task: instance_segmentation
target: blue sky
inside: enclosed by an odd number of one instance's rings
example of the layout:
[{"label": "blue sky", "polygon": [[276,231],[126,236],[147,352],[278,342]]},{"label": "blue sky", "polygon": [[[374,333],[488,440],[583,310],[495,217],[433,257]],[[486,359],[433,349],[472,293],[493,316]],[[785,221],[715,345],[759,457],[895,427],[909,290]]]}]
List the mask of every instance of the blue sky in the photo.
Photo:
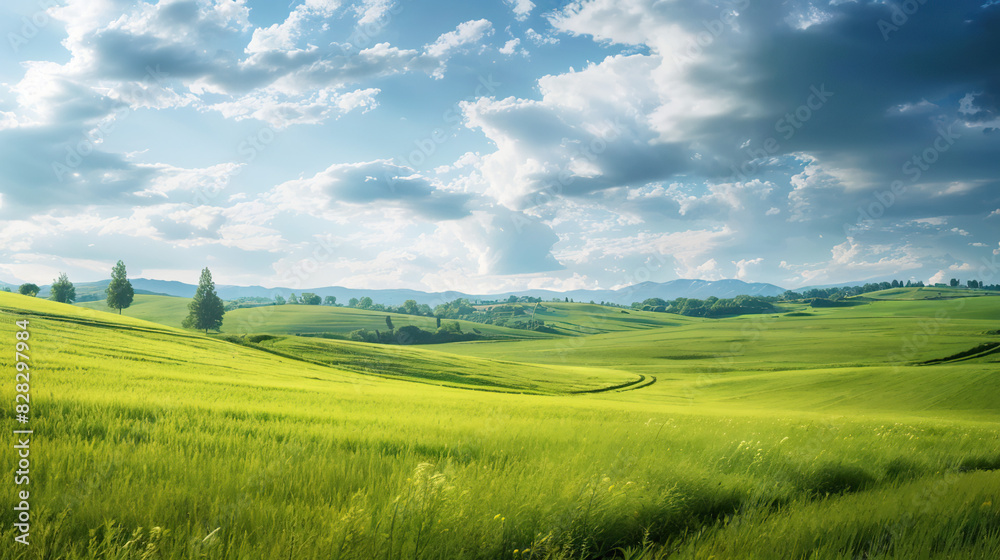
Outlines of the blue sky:
[{"label": "blue sky", "polygon": [[207,265],[219,283],[299,287],[413,288],[481,293],[532,288],[612,288],[646,280],[738,278],[795,287],[892,276],[927,281],[955,277],[1000,283],[1000,157],[1000,6],[981,2],[731,1],[629,0],[452,2],[308,0],[289,4],[240,0],[119,1],[115,0],[17,0],[0,8],[5,34],[0,69],[0,281],[48,283],[63,270],[76,282],[104,279],[117,259],[126,261],[130,275],[193,282]]}]

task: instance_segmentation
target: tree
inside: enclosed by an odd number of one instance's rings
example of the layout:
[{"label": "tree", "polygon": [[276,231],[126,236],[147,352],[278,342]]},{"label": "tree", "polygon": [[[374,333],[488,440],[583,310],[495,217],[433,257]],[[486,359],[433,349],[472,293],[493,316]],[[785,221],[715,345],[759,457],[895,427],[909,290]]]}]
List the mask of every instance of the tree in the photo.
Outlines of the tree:
[{"label": "tree", "polygon": [[357,305],[360,309],[370,309],[373,305],[373,301],[371,297],[365,296],[360,299]]},{"label": "tree", "polygon": [[291,304],[297,304],[300,302],[299,301],[295,293],[291,293],[288,299],[288,303]]},{"label": "tree", "polygon": [[954,278],[953,277],[950,281],[950,286],[953,287],[958,287],[959,285],[959,280]]},{"label": "tree", "polygon": [[18,293],[23,295],[27,295],[32,297],[36,297],[40,290],[39,286],[32,283],[26,283],[19,286]]},{"label": "tree", "polygon": [[276,294],[278,295],[275,295],[274,300],[276,305],[285,305],[286,301],[284,297],[283,298],[280,294]]},{"label": "tree", "polygon": [[49,299],[55,301],[62,303],[72,303],[76,298],[75,288],[69,280],[66,273],[60,273],[59,277],[53,282]]},{"label": "tree", "polygon": [[412,315],[418,315],[418,305],[416,301],[411,299],[404,301],[403,305],[404,313]]},{"label": "tree", "polygon": [[358,298],[350,298],[349,302],[348,303],[348,307],[355,308],[357,307],[359,302]]},{"label": "tree", "polygon": [[387,327],[390,331],[394,330],[394,327],[391,318],[391,316],[387,315],[386,314],[385,320]]},{"label": "tree", "polygon": [[301,300],[302,304],[307,305],[319,305],[322,303],[322,299],[320,296],[313,293],[302,293]]},{"label": "tree", "polygon": [[133,301],[134,297],[134,291],[132,286],[127,278],[127,273],[123,261],[119,260],[112,270],[112,275],[111,280],[106,290],[107,300],[107,304],[109,308],[119,310],[120,315],[123,309],[129,307]]},{"label": "tree", "polygon": [[225,311],[223,302],[215,292],[215,286],[209,269],[205,267],[202,271],[198,287],[192,301],[189,305],[189,314],[182,324],[185,328],[204,329],[207,335],[209,329],[217,330],[221,327]]},{"label": "tree", "polygon": [[334,296],[326,296],[324,299],[324,304],[332,306],[336,306],[336,297]]},{"label": "tree", "polygon": [[4,286],[3,289],[4,292],[11,293],[11,291],[10,287],[6,286]]}]

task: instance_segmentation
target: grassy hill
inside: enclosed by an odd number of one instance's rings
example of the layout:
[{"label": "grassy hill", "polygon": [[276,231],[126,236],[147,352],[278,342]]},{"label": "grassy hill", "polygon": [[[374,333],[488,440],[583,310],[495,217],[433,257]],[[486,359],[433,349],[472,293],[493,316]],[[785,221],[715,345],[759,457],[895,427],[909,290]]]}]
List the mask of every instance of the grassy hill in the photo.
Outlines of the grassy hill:
[{"label": "grassy hill", "polygon": [[[426,330],[436,330],[436,322],[434,318],[364,310],[341,307],[293,305],[235,309],[226,313],[221,332],[235,334],[258,333],[285,334],[300,333],[327,333],[345,335],[357,329],[382,330],[386,329],[385,316],[390,316],[396,328],[408,325],[414,325]],[[188,311],[189,298],[149,295],[136,295],[132,305],[121,312],[123,316],[133,317],[179,328]],[[551,338],[552,334],[458,321],[464,333],[476,329],[485,335],[518,338]],[[108,308],[105,301],[79,303],[80,307],[117,314],[116,310]]]},{"label": "grassy hill", "polygon": [[[813,310],[811,315],[693,320],[663,316],[676,324],[639,329],[609,328],[597,334],[534,340],[462,343],[418,348],[377,346],[284,335],[258,338],[260,349],[129,317],[0,292],[0,344],[14,344],[17,320],[29,319],[32,547],[0,546],[0,558],[446,558],[450,559],[731,558],[875,559],[994,558],[1000,549],[1000,429],[1000,388],[995,355],[943,365],[914,364],[997,339],[997,300],[880,301],[855,307]],[[564,307],[566,322],[605,312]],[[890,358],[907,341],[916,347],[911,360]],[[0,386],[0,399],[14,403],[14,379]],[[0,493],[0,509],[14,511],[14,493]],[[13,352],[2,352],[0,366],[13,375]],[[12,543],[15,529],[5,522],[0,538]],[[11,460],[3,468],[10,481],[17,467]]]},{"label": "grassy hill", "polygon": [[[122,316],[140,319],[178,328],[188,313],[189,298],[185,298],[157,295],[145,295],[137,294],[129,307],[120,311]],[[117,314],[120,312],[107,307],[106,300],[79,303],[77,306],[88,309]]]},{"label": "grassy hill", "polygon": [[931,300],[976,297],[1000,297],[998,292],[974,289],[943,287],[919,287],[917,288],[895,288],[867,293],[860,297],[883,300]]}]

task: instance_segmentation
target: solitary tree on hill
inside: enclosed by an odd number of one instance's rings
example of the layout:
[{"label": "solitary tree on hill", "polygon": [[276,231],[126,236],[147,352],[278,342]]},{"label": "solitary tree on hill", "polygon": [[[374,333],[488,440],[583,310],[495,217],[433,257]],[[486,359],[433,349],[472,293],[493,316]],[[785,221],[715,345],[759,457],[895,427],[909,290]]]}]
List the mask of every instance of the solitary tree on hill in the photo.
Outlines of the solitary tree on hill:
[{"label": "solitary tree on hill", "polygon": [[75,287],[68,279],[67,273],[60,273],[59,277],[53,282],[51,289],[50,299],[62,303],[71,303],[75,301],[76,297]]},{"label": "solitary tree on hill", "polygon": [[32,283],[26,283],[19,286],[18,293],[23,295],[27,295],[33,297],[37,296],[40,290],[39,286]]},{"label": "solitary tree on hill", "polygon": [[225,311],[223,302],[216,293],[210,270],[206,268],[202,271],[198,287],[192,301],[189,305],[189,315],[182,323],[185,328],[204,329],[207,335],[209,329],[217,330],[221,327]]},{"label": "solitary tree on hill", "polygon": [[129,307],[133,301],[134,297],[134,291],[132,286],[127,277],[126,269],[123,261],[119,260],[112,271],[112,278],[106,290],[107,300],[107,304],[109,308],[119,310],[120,315],[123,309]]}]

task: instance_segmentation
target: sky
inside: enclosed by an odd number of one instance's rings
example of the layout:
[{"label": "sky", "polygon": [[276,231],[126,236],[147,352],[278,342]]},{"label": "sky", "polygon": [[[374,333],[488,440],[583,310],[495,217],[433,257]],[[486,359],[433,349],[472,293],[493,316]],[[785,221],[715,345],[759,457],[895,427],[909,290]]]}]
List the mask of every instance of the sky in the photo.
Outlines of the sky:
[{"label": "sky", "polygon": [[217,283],[293,287],[405,288],[486,293],[528,289],[616,288],[643,281],[738,279],[773,283],[788,288],[885,278],[939,281],[955,278],[1000,283],[1000,1],[644,0],[504,1],[309,0],[286,3],[249,0],[13,0],[0,7],[0,280],[47,284],[63,271],[78,283],[106,279],[117,259],[125,262],[130,276],[196,283],[201,269],[209,266]]}]

